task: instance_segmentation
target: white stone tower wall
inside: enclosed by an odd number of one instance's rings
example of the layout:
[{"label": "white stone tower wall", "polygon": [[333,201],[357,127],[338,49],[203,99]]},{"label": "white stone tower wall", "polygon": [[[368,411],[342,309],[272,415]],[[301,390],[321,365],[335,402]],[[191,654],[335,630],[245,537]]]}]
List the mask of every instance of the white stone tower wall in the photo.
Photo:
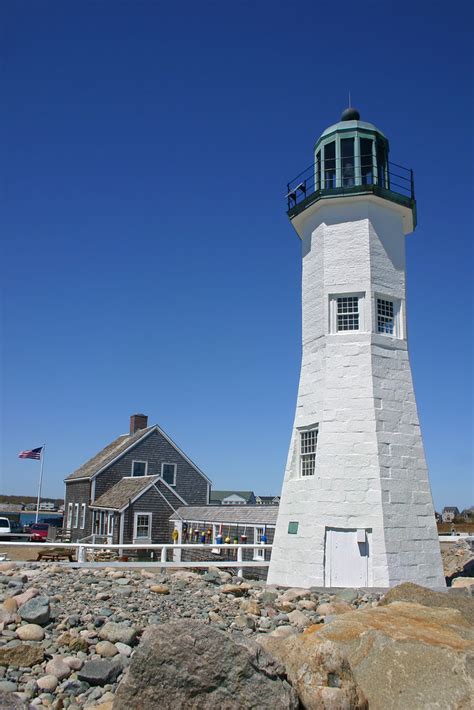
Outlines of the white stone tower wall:
[{"label": "white stone tower wall", "polygon": [[[402,216],[384,201],[367,197],[330,200],[313,210],[309,209],[298,227],[303,249],[302,308],[303,348],[301,372],[295,421],[288,459],[268,582],[308,587],[325,584],[325,540],[327,528],[363,528],[372,530],[370,585],[385,586],[408,580],[432,586],[444,584],[431,496],[416,408],[405,336],[405,260]],[[360,332],[330,333],[329,296],[344,293],[365,294]],[[375,334],[375,294],[400,299],[401,339]],[[315,476],[301,478],[299,472],[299,428],[319,424]],[[290,521],[299,521],[298,535],[289,535],[287,529]]]}]

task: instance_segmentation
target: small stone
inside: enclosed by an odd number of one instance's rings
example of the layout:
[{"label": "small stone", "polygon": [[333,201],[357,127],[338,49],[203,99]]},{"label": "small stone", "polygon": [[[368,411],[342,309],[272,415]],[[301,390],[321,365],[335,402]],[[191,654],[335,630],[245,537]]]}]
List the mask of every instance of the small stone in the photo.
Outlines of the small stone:
[{"label": "small stone", "polygon": [[120,642],[129,645],[133,645],[137,636],[137,629],[122,623],[108,622],[99,630],[99,635],[101,639],[110,641],[112,643]]},{"label": "small stone", "polygon": [[37,680],[37,684],[39,689],[49,692],[53,692],[57,687],[59,683],[58,679],[55,675],[49,674],[42,677]]},{"label": "small stone", "polygon": [[126,586],[124,585],[128,585],[130,581],[128,578],[121,577],[121,578],[116,579],[116,584]]},{"label": "small stone", "polygon": [[82,669],[77,672],[78,679],[86,682],[94,686],[102,686],[114,681],[121,671],[122,667],[121,665],[108,660],[94,660],[86,662]]},{"label": "small stone", "polygon": [[15,596],[16,601],[18,606],[19,607],[38,595],[38,590],[34,588],[30,588],[24,592]]},{"label": "small stone", "polygon": [[310,611],[315,611],[317,607],[317,604],[313,601],[305,599],[304,599],[298,602],[298,608],[303,609]]},{"label": "small stone", "polygon": [[68,656],[63,658],[64,662],[65,663],[73,670],[78,670],[82,667],[83,663],[83,662],[79,657],[75,656]]},{"label": "small stone", "polygon": [[159,594],[168,595],[170,592],[169,588],[166,585],[158,584],[157,585],[153,585],[150,587],[150,591]]},{"label": "small stone", "polygon": [[115,656],[119,652],[114,644],[107,640],[103,640],[96,644],[96,653],[105,658],[109,658]]},{"label": "small stone", "polygon": [[70,675],[71,669],[69,665],[64,662],[63,658],[59,656],[54,656],[46,665],[45,669],[47,674],[56,676],[60,680],[62,680]]},{"label": "small stone", "polygon": [[4,610],[11,614],[15,614],[18,608],[17,598],[13,597],[9,597],[4,600],[4,601],[2,606]]},{"label": "small stone", "polygon": [[128,645],[120,642],[115,642],[115,646],[119,653],[127,657],[131,656],[132,650],[131,646]]},{"label": "small stone", "polygon": [[47,596],[37,596],[24,603],[19,609],[19,613],[22,619],[30,623],[45,624],[49,622],[51,614],[49,599]]},{"label": "small stone", "polygon": [[309,618],[302,612],[296,609],[289,613],[288,618],[291,624],[300,628],[305,628],[311,624]]},{"label": "small stone", "polygon": [[247,614],[251,614],[255,616],[261,616],[261,611],[258,602],[253,599],[244,599],[241,603],[241,610]]},{"label": "small stone", "polygon": [[347,603],[343,601],[331,601],[333,602],[324,603],[320,604],[317,608],[317,613],[322,616],[333,615],[341,614],[353,611],[352,607]]},{"label": "small stone", "polygon": [[3,680],[1,681],[0,682],[0,691],[7,692],[16,692],[18,689],[18,684],[11,681]]},{"label": "small stone", "polygon": [[350,604],[354,602],[358,599],[360,592],[356,589],[349,588],[347,589],[343,589],[337,592],[335,596],[335,600],[346,602]]},{"label": "small stone", "polygon": [[224,584],[220,590],[224,594],[232,594],[236,596],[242,596],[246,593],[247,589],[244,585],[230,584]]},{"label": "small stone", "polygon": [[23,641],[40,641],[44,639],[45,633],[42,627],[36,624],[25,624],[18,627],[16,631],[18,638]]},{"label": "small stone", "polygon": [[234,627],[241,629],[246,629],[255,630],[255,621],[252,617],[244,615],[240,615],[235,618],[234,623]]}]

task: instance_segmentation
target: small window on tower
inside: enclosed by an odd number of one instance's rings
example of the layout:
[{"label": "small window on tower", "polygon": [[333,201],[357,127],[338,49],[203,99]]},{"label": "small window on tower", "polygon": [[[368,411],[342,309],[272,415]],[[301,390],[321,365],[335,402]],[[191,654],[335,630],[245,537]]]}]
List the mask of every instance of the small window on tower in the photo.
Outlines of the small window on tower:
[{"label": "small window on tower", "polygon": [[376,332],[379,333],[400,338],[401,336],[400,319],[400,302],[396,299],[391,299],[380,297],[376,297]]},{"label": "small window on tower", "polygon": [[359,302],[359,296],[341,296],[337,298],[337,332],[344,331],[354,331],[359,330],[360,323]]},{"label": "small window on tower", "polygon": [[318,434],[318,425],[316,425],[310,429],[300,431],[300,471],[302,477],[313,476],[315,472],[316,454]]}]

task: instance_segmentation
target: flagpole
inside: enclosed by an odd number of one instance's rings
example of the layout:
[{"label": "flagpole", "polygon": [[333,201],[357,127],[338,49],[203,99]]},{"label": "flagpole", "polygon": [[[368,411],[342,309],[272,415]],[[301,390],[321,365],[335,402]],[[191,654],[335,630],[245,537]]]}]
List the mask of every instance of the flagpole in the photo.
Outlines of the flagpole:
[{"label": "flagpole", "polygon": [[38,492],[37,500],[36,515],[35,522],[38,522],[41,493],[43,473],[44,458],[45,444],[43,444],[41,454],[41,459],[40,474]]}]

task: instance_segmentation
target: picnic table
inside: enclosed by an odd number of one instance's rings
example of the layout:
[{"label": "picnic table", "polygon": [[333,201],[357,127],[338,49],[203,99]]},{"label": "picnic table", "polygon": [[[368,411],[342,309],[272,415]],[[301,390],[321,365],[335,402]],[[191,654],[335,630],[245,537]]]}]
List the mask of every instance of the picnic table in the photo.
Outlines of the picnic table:
[{"label": "picnic table", "polygon": [[68,559],[70,562],[74,562],[74,552],[72,549],[64,548],[51,548],[45,550],[39,551],[37,557],[37,561],[46,560],[51,560],[56,561]]}]

